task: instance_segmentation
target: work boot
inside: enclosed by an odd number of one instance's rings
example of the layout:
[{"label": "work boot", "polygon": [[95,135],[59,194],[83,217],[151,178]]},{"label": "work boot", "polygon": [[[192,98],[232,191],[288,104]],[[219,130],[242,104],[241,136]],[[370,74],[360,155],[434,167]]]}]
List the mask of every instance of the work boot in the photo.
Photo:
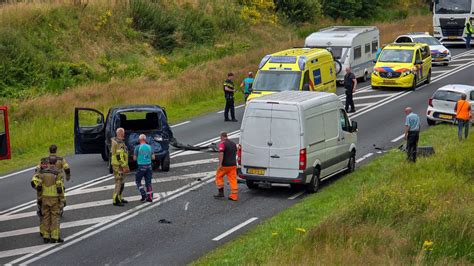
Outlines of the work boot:
[{"label": "work boot", "polygon": [[140,201],[143,203],[146,201],[146,197],[143,195],[142,194]]},{"label": "work boot", "polygon": [[214,198],[223,198],[224,196],[224,190],[225,189],[221,188],[219,189],[218,190],[218,194],[214,195]]},{"label": "work boot", "polygon": [[122,198],[120,201],[125,204],[129,202],[128,201]]},{"label": "work boot", "polygon": [[60,238],[58,239],[51,239],[51,243],[63,243],[64,241],[64,240]]},{"label": "work boot", "polygon": [[124,206],[124,204],[122,202],[118,201],[117,201],[112,204],[115,206]]},{"label": "work boot", "polygon": [[237,195],[236,194],[232,194],[227,198],[232,201],[237,201],[238,199]]}]

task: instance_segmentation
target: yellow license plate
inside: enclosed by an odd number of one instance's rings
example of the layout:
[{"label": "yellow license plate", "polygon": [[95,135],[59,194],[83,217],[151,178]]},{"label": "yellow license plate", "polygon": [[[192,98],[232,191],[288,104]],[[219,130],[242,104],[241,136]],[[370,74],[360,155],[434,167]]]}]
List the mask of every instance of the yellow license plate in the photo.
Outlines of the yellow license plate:
[{"label": "yellow license plate", "polygon": [[248,174],[259,175],[265,175],[266,169],[249,168],[248,168],[247,171]]},{"label": "yellow license plate", "polygon": [[446,119],[450,119],[454,118],[450,115],[446,115],[443,114],[439,115],[439,118]]},{"label": "yellow license plate", "polygon": [[386,84],[395,84],[397,83],[393,80],[383,80],[383,83]]},{"label": "yellow license plate", "polygon": [[459,37],[455,36],[448,36],[448,39],[456,39]]},{"label": "yellow license plate", "polygon": [[441,58],[435,58],[435,61],[443,61],[445,59]]}]

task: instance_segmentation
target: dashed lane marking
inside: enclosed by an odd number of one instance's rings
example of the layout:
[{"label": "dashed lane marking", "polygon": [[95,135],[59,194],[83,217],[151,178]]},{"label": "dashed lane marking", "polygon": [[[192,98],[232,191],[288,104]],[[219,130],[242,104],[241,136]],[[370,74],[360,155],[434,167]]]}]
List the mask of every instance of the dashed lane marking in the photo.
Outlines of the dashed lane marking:
[{"label": "dashed lane marking", "polygon": [[306,192],[302,191],[300,192],[299,192],[293,195],[288,198],[289,200],[293,200],[299,197],[305,193]]},{"label": "dashed lane marking", "polygon": [[184,125],[188,124],[192,121],[184,121],[186,122],[179,123],[175,125],[169,126],[172,128],[178,127]]},{"label": "dashed lane marking", "polygon": [[396,93],[392,93],[390,94],[380,94],[372,95],[362,96],[354,97],[353,100],[369,99],[376,98],[388,97],[398,94]]},{"label": "dashed lane marking", "polygon": [[397,142],[403,138],[404,138],[405,134],[403,134],[399,136],[398,137],[391,140],[392,144],[393,143]]},{"label": "dashed lane marking", "polygon": [[373,153],[369,153],[356,160],[356,163],[359,163],[363,161],[368,158],[369,158],[374,155]]},{"label": "dashed lane marking", "polygon": [[258,217],[252,217],[246,221],[232,228],[220,235],[212,239],[214,241],[218,241],[233,233],[238,230],[255,221],[258,220]]}]

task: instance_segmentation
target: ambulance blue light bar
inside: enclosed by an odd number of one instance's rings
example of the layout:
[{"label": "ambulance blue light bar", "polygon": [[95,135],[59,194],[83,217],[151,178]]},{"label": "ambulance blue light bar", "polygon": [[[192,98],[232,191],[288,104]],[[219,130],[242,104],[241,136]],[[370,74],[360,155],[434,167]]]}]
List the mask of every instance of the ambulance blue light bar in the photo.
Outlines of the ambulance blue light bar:
[{"label": "ambulance blue light bar", "polygon": [[296,63],[296,57],[292,56],[274,56],[270,58],[270,63],[285,63],[292,64]]}]

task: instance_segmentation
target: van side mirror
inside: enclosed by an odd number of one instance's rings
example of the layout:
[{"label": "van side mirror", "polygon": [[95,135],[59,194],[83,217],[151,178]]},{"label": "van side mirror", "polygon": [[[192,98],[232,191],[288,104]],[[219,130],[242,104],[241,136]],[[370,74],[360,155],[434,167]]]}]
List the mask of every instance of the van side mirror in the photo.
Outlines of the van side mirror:
[{"label": "van side mirror", "polygon": [[371,62],[376,63],[377,63],[377,60],[374,60]]},{"label": "van side mirror", "polygon": [[423,61],[421,60],[416,60],[415,63],[416,64],[418,65],[423,64]]},{"label": "van side mirror", "polygon": [[310,88],[309,84],[304,84],[302,88],[303,91],[309,91],[310,89]]},{"label": "van side mirror", "polygon": [[358,123],[356,121],[352,121],[351,130],[351,132],[356,132],[358,128]]}]

